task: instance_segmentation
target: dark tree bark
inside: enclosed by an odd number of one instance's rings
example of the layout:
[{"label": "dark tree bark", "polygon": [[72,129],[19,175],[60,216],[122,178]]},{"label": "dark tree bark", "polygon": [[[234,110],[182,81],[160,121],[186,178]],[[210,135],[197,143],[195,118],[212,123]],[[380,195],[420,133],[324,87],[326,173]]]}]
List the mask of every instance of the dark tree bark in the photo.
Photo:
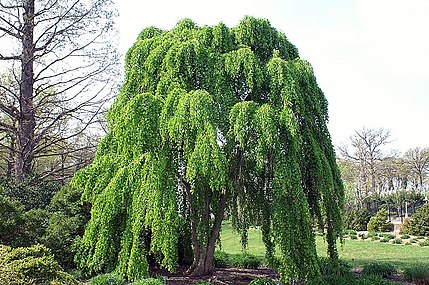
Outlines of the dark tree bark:
[{"label": "dark tree bark", "polygon": [[20,94],[19,98],[20,114],[18,123],[17,138],[17,146],[15,166],[15,176],[18,181],[22,181],[24,175],[29,175],[31,171],[31,164],[33,159],[34,141],[34,132],[36,123],[35,118],[35,111],[33,103],[34,66],[33,68],[34,58],[34,45],[33,41],[34,35],[34,0],[26,0],[23,2],[24,10],[23,18],[24,24],[22,31],[22,56],[21,61],[22,67],[21,71]]},{"label": "dark tree bark", "polygon": [[[219,205],[220,209],[218,214],[215,218],[214,224],[212,228],[207,242],[203,243],[197,239],[197,234],[196,219],[192,218],[191,221],[191,227],[194,259],[192,264],[188,270],[188,274],[191,276],[200,276],[209,275],[213,273],[214,269],[214,253],[217,239],[219,235],[223,219],[226,202],[226,194],[221,194]],[[190,212],[194,212],[192,208]]]},{"label": "dark tree bark", "polygon": [[[117,58],[117,49],[111,43],[115,35],[113,21],[116,15],[110,0],[67,0],[61,1],[39,0],[2,0],[0,4],[0,45],[6,44],[9,48],[0,50],[0,59],[6,66],[5,73],[0,75],[0,133],[15,138],[14,155],[14,176],[19,181],[29,174],[33,174],[58,180],[63,180],[70,176],[73,169],[82,167],[82,165],[71,166],[78,161],[88,162],[88,159],[76,159],[77,154],[83,154],[83,149],[87,148],[91,158],[95,150],[96,138],[86,146],[79,143],[80,137],[91,131],[99,132],[98,124],[102,119],[103,107],[113,96],[116,90],[118,81]],[[0,141],[0,151],[5,153],[9,146]],[[93,138],[100,137],[94,134]]]}]

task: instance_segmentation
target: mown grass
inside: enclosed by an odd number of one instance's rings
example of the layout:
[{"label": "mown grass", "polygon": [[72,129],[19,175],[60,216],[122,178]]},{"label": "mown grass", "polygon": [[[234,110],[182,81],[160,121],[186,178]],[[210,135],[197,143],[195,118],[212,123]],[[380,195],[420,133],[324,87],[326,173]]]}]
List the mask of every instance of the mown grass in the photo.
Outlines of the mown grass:
[{"label": "mown grass", "polygon": [[[348,262],[353,267],[361,267],[366,264],[377,262],[387,262],[393,264],[401,270],[418,265],[429,267],[429,248],[409,245],[400,245],[370,241],[354,240],[347,240],[342,244],[338,243],[338,250],[341,259]],[[229,254],[238,254],[242,253],[242,249],[239,235],[232,228],[230,222],[225,222],[222,228],[221,238],[222,250]],[[247,252],[263,258],[265,250],[260,230],[252,227],[249,232]],[[326,256],[327,244],[321,236],[316,236],[316,245],[319,256]]]}]

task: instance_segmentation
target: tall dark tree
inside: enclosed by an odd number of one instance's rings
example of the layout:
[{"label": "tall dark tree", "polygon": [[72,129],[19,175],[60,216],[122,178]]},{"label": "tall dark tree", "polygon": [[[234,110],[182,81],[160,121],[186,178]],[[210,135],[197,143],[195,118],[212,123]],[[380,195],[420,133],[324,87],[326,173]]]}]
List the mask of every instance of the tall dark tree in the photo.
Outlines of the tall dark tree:
[{"label": "tall dark tree", "polygon": [[93,203],[91,219],[88,224],[77,256],[80,266],[92,272],[116,270],[130,279],[136,279],[148,274],[147,254],[152,253],[163,267],[174,270],[178,262],[178,240],[188,236],[192,244],[194,260],[188,271],[191,275],[210,274],[213,270],[213,256],[225,211],[233,218],[234,226],[244,234],[250,225],[261,225],[268,257],[273,257],[274,245],[278,245],[282,253],[281,277],[318,278],[319,272],[312,222],[317,218],[327,237],[329,255],[333,261],[337,261],[336,240],[341,232],[341,216],[344,192],[327,126],[328,114],[327,102],[317,83],[310,64],[299,58],[297,49],[266,20],[245,17],[237,27],[231,29],[223,25],[198,27],[189,19],[180,21],[174,29],[165,31],[152,27],[143,30],[126,56],[126,80],[108,115],[109,133],[101,142],[94,163],[76,174],[73,184],[84,188],[84,198]]},{"label": "tall dark tree", "polygon": [[62,156],[75,150],[66,150],[61,147],[66,140],[84,132],[98,119],[98,114],[116,82],[117,74],[115,70],[117,49],[111,45],[114,36],[113,21],[115,13],[110,0],[69,0],[65,1],[51,0],[2,0],[0,4],[0,41],[7,44],[8,48],[0,51],[0,60],[8,69],[8,75],[11,81],[0,81],[0,112],[5,119],[0,124],[0,132],[7,133],[9,140],[0,142],[2,148],[11,150],[14,157],[13,161],[15,176],[19,181],[32,172],[34,161],[38,156],[45,156],[48,152]]}]

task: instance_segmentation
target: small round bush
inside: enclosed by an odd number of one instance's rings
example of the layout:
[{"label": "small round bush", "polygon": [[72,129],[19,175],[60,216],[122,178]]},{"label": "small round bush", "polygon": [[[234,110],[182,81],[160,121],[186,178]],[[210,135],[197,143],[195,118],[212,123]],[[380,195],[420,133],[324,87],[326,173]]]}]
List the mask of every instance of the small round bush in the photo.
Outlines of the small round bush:
[{"label": "small round bush", "polygon": [[393,243],[398,244],[402,244],[402,239],[401,238],[397,238],[393,240]]},{"label": "small round bush", "polygon": [[401,235],[401,238],[404,239],[409,239],[410,237],[410,235],[406,234]]},{"label": "small round bush", "polygon": [[12,249],[12,248],[0,246],[0,284],[33,284],[38,285],[51,284],[76,285],[80,283],[67,273],[62,271],[57,261],[55,261],[53,256],[49,250],[44,245],[36,245],[29,247],[23,247]]},{"label": "small round bush", "polygon": [[396,236],[394,234],[388,233],[386,234],[382,234],[382,237],[387,238],[390,240],[395,239]]},{"label": "small round bush", "polygon": [[429,246],[429,239],[427,239],[422,241],[418,244],[421,246]]},{"label": "small round bush", "polygon": [[272,279],[268,278],[258,278],[253,280],[248,284],[251,285],[277,285],[277,282]]},{"label": "small round bush", "polygon": [[388,278],[389,277],[397,272],[396,268],[391,264],[389,263],[370,263],[363,266],[362,274],[366,275],[375,275],[380,276],[384,278]]}]

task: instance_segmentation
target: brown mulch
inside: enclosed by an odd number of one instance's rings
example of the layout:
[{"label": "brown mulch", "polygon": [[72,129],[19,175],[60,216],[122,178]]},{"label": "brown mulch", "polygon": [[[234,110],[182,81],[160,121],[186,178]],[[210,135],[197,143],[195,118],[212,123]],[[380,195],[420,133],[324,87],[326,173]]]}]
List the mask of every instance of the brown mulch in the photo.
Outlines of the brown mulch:
[{"label": "brown mulch", "polygon": [[251,269],[227,268],[216,268],[213,275],[200,277],[192,277],[186,276],[185,272],[188,267],[180,267],[176,273],[168,273],[160,271],[158,272],[153,272],[157,275],[161,275],[166,277],[166,284],[171,285],[183,285],[194,284],[203,281],[208,281],[215,285],[246,285],[252,280],[258,278],[266,278],[279,279],[279,275],[275,270],[267,268]]},{"label": "brown mulch", "polygon": [[[275,280],[279,280],[279,275],[275,270],[268,268],[250,269],[228,268],[216,268],[213,275],[200,277],[188,277],[185,273],[188,267],[180,267],[176,273],[169,273],[162,270],[151,272],[155,275],[164,276],[167,285],[188,285],[195,284],[202,281],[208,281],[212,284],[217,285],[246,285],[255,278],[270,278]],[[402,276],[394,275],[390,279],[391,281],[395,281],[405,285],[411,285],[417,283],[406,281]],[[354,270],[354,273],[359,276],[361,273],[358,267]]]}]

